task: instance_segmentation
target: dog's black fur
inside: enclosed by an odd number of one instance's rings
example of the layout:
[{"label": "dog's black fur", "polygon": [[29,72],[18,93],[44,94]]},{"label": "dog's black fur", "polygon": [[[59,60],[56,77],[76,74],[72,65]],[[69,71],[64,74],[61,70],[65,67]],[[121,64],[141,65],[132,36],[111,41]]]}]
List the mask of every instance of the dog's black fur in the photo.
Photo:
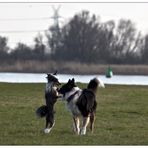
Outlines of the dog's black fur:
[{"label": "dog's black fur", "polygon": [[[98,80],[96,79],[92,79],[89,83],[86,89],[83,89],[81,94],[76,103],[76,104],[78,107],[83,117],[87,117],[91,113],[96,111],[97,104],[96,99],[96,92],[98,85]],[[76,85],[74,79],[73,79],[71,80],[70,80],[64,85],[60,88],[59,92],[65,96],[65,94],[71,90],[72,90],[72,88],[76,87]]]},{"label": "dog's black fur", "polygon": [[[86,119],[86,118],[90,118],[90,128],[93,133],[93,128],[95,117],[96,108],[97,108],[96,94],[99,83],[98,79],[95,78],[91,80],[88,85],[87,88],[86,88],[82,90],[81,89],[77,91],[76,91],[71,95],[67,99],[67,103],[69,104],[71,100],[75,98],[75,94],[76,95],[80,96],[78,97],[76,102],[75,104],[77,107],[82,117]],[[75,87],[77,87],[75,83],[75,80],[73,79],[71,80],[70,80],[60,88],[59,93],[63,94],[63,98],[64,97],[67,95],[65,94],[69,92]],[[71,111],[73,114],[73,116],[79,116],[78,114],[74,114],[74,112],[72,108]],[[70,109],[70,106],[69,107]]]},{"label": "dog's black fur", "polygon": [[39,107],[36,111],[37,116],[41,118],[46,116],[46,115],[48,111],[48,109],[46,105],[41,105],[43,106]]},{"label": "dog's black fur", "polygon": [[89,117],[87,116],[94,112],[96,111],[97,104],[95,95],[91,90],[85,89],[82,91],[82,93],[78,100],[76,104],[78,107],[83,117]]},{"label": "dog's black fur", "polygon": [[50,74],[47,74],[47,78],[46,76],[48,83],[47,81],[45,92],[45,97],[46,105],[44,105],[38,108],[36,112],[36,114],[40,117],[46,117],[46,128],[48,128],[48,125],[50,129],[53,126],[54,122],[54,116],[55,112],[54,109],[54,105],[56,102],[58,97],[59,99],[60,95],[58,95],[57,87],[61,84],[60,83],[56,77],[54,77],[55,73],[54,75]]},{"label": "dog's black fur", "polygon": [[86,89],[83,89],[82,93],[77,102],[78,103],[76,103],[81,113],[84,117],[88,117],[86,116],[91,115],[96,112],[97,105],[96,98],[96,93],[98,86],[99,83],[97,79],[95,78],[91,80],[88,85]]}]

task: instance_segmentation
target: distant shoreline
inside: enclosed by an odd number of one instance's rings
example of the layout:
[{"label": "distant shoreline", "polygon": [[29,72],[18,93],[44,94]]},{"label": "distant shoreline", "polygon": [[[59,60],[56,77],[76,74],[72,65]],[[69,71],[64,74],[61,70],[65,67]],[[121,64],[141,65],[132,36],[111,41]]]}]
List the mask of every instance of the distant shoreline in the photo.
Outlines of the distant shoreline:
[{"label": "distant shoreline", "polygon": [[118,75],[148,75],[148,65],[128,65],[110,64],[90,64],[74,62],[64,62],[46,61],[37,61],[29,60],[27,61],[18,61],[11,63],[1,63],[0,68],[0,72],[9,72],[28,73],[51,73],[55,71],[56,70],[58,70],[58,73],[63,74],[79,74],[83,75],[96,74],[100,74],[104,75],[105,74],[108,67],[109,66],[112,68],[113,72],[113,74]]}]

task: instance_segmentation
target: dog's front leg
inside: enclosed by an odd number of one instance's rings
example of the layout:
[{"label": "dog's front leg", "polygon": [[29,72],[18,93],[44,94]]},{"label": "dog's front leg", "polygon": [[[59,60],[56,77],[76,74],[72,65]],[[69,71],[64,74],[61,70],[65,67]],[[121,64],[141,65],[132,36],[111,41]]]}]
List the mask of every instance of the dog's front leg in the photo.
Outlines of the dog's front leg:
[{"label": "dog's front leg", "polygon": [[73,118],[74,124],[73,123],[74,132],[76,132],[79,136],[80,130],[80,123],[79,118],[74,116]]},{"label": "dog's front leg", "polygon": [[63,98],[63,95],[62,94],[58,94],[58,96],[56,96],[58,100],[58,98]]}]

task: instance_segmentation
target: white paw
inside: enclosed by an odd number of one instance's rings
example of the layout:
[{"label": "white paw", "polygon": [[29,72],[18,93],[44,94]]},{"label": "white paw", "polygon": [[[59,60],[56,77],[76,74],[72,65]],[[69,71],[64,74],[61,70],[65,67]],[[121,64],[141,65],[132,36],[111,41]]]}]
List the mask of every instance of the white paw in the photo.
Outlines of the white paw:
[{"label": "white paw", "polygon": [[86,135],[86,128],[82,128],[81,131],[80,135],[81,134],[82,135]]},{"label": "white paw", "polygon": [[48,134],[51,130],[52,129],[45,128],[44,131],[44,133]]}]

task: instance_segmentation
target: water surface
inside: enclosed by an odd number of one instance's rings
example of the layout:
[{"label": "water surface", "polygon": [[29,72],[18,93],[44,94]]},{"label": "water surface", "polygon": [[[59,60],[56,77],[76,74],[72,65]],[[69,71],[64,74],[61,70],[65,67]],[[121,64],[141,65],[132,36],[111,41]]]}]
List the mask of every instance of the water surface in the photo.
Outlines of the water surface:
[{"label": "water surface", "polygon": [[[87,83],[93,78],[96,77],[100,79],[106,84],[116,84],[133,85],[148,85],[148,76],[130,75],[115,75],[111,78],[106,78],[105,75],[75,75],[63,74],[59,74],[58,77],[59,77],[59,81],[64,83],[68,81],[68,79],[73,78],[75,78],[76,82]],[[46,81],[46,74],[27,73],[26,73],[0,73],[0,82],[18,83],[45,83]]]}]

